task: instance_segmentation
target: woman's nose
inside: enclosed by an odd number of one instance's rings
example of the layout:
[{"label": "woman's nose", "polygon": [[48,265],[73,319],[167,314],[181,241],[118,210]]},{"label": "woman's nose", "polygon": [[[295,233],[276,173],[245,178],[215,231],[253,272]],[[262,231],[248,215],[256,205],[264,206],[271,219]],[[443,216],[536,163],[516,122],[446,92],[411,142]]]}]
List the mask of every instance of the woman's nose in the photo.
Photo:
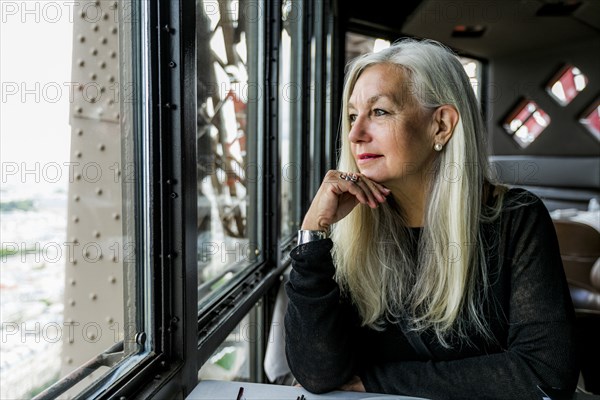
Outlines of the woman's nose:
[{"label": "woman's nose", "polygon": [[363,117],[357,117],[351,127],[349,134],[349,138],[350,142],[354,143],[368,141],[369,139],[368,129],[368,125]]}]

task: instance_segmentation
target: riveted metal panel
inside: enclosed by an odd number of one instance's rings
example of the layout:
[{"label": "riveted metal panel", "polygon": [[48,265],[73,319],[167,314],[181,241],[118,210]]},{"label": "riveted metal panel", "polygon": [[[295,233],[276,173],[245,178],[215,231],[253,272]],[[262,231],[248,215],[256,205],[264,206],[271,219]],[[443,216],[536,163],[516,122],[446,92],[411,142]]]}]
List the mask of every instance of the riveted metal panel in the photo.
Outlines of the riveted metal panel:
[{"label": "riveted metal panel", "polygon": [[65,324],[72,324],[63,338],[62,375],[65,375],[122,339],[125,328],[123,324],[123,259],[133,256],[133,247],[123,244],[121,183],[124,176],[121,152],[121,135],[119,109],[119,61],[118,2],[104,1],[74,2],[74,15],[71,120],[71,170],[68,206],[67,243],[70,250],[65,268]]},{"label": "riveted metal panel", "polygon": [[119,119],[119,97],[121,93],[119,79],[119,60],[118,2],[113,0],[74,2],[73,60],[72,79],[73,98],[71,112],[72,118],[85,118],[117,123]]}]

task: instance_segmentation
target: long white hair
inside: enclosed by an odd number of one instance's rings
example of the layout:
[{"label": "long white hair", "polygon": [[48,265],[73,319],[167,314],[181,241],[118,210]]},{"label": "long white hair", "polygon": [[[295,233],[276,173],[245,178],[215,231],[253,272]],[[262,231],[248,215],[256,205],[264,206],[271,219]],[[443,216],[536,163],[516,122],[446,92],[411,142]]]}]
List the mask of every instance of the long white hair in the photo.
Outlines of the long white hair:
[{"label": "long white hair", "polygon": [[349,65],[343,93],[342,124],[342,142],[338,170],[359,172],[350,150],[348,101],[358,78],[365,69],[376,64],[393,64],[402,68],[411,86],[414,97],[423,108],[432,109],[445,104],[453,105],[459,113],[459,119],[451,138],[435,159],[426,189],[425,225],[416,244],[406,225],[401,207],[391,199],[374,210],[360,205],[332,227],[333,254],[336,265],[336,278],[343,292],[350,296],[358,310],[364,325],[381,330],[386,323],[404,319],[410,328],[416,331],[432,328],[441,344],[447,347],[452,336],[468,339],[466,331],[475,331],[488,338],[492,338],[480,308],[488,286],[485,261],[479,228],[482,221],[497,218],[502,198],[489,211],[482,202],[484,184],[489,182],[484,125],[478,103],[462,64],[449,49],[436,41],[405,39],[384,50],[360,57]]}]

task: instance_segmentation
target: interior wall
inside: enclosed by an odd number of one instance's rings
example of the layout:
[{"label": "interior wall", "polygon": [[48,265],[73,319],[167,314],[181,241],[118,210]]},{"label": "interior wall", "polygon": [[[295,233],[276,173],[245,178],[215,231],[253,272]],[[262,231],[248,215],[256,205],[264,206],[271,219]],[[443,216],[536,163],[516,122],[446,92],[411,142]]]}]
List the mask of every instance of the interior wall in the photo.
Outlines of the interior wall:
[{"label": "interior wall", "polygon": [[[600,143],[578,121],[580,115],[594,100],[600,98],[600,42],[596,39],[560,47],[549,45],[545,48],[530,52],[515,54],[489,61],[488,104],[488,129],[492,154],[499,155],[533,155],[600,156]],[[537,103],[551,117],[551,124],[526,148],[521,148],[502,128],[502,122],[524,95]],[[545,85],[564,63],[569,63],[579,68],[589,79],[588,86],[566,107],[559,105],[545,90]]]}]

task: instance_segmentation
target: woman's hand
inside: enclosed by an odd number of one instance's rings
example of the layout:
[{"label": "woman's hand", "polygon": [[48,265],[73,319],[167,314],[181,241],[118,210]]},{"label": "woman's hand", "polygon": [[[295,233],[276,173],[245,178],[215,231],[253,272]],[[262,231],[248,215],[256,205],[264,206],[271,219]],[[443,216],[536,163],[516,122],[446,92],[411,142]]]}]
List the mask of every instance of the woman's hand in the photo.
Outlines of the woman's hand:
[{"label": "woman's hand", "polygon": [[[374,209],[381,203],[386,202],[386,196],[390,194],[390,190],[358,173],[345,173],[335,170],[330,170],[327,173],[305,217],[302,225],[302,229],[311,230],[328,230],[331,225],[348,215],[357,204],[361,203],[369,206]],[[357,178],[354,180],[349,178]]]},{"label": "woman's hand", "polygon": [[340,387],[339,390],[345,391],[366,392],[365,388],[360,377],[356,376],[353,376],[350,381]]}]

